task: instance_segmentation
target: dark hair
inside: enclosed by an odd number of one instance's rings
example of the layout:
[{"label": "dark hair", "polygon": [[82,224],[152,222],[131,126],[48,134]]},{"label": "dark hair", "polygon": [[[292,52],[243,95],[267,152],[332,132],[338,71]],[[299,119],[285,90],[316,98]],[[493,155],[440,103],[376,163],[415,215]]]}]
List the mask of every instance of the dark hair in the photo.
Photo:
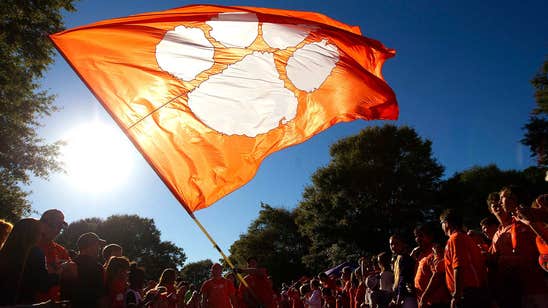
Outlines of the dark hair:
[{"label": "dark hair", "polygon": [[522,186],[513,185],[509,185],[504,187],[500,190],[501,195],[504,192],[509,193],[509,194],[514,196],[517,200],[518,205],[524,206],[529,208],[533,201],[529,192]]},{"label": "dark hair", "polygon": [[417,233],[422,233],[425,235],[429,236],[433,236],[434,232],[439,228],[433,226],[435,225],[432,223],[423,223],[425,224],[421,224],[415,227],[414,232]]},{"label": "dark hair", "polygon": [[170,283],[174,283],[176,279],[177,273],[177,272],[175,269],[171,268],[167,268],[166,270],[165,268],[160,277],[157,287],[162,286],[166,286],[166,284]]},{"label": "dark hair", "polygon": [[123,271],[128,271],[130,268],[130,264],[128,258],[124,257],[111,257],[108,262],[105,272],[105,284],[107,288],[110,287],[111,283],[115,280],[118,274]]},{"label": "dark hair", "polygon": [[29,254],[32,248],[35,247],[40,237],[41,225],[39,220],[31,218],[24,218],[15,223],[12,230],[7,239],[3,247],[0,251],[0,276],[4,278],[0,283],[0,288],[4,288],[10,290],[16,291],[8,295],[12,297],[4,304],[15,304],[19,295],[18,291]]},{"label": "dark hair", "polygon": [[391,255],[386,252],[382,252],[377,255],[377,261],[380,267],[382,265],[385,269],[389,269],[390,268],[391,260]]},{"label": "dark hair", "polygon": [[112,255],[112,253],[116,250],[124,251],[120,245],[116,244],[110,244],[108,245],[107,245],[103,248],[102,253],[103,259],[106,261],[108,261]]},{"label": "dark hair", "polygon": [[460,229],[463,227],[463,219],[462,215],[458,214],[454,209],[445,209],[440,216],[440,221],[444,221],[448,223],[451,226]]},{"label": "dark hair", "polygon": [[498,203],[500,200],[500,196],[499,192],[490,192],[486,200],[487,205],[489,212],[491,209],[491,204],[494,203]]}]

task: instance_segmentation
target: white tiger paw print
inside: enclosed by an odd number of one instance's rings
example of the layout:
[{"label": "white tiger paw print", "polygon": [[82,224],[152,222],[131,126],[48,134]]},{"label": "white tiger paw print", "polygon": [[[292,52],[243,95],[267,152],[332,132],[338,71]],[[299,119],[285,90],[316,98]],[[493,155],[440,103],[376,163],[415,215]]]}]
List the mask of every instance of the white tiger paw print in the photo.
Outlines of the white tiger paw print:
[{"label": "white tiger paw print", "polygon": [[218,13],[218,17],[192,27],[178,26],[167,32],[156,48],[156,58],[160,68],[179,79],[188,90],[188,105],[197,118],[213,130],[228,135],[242,135],[253,137],[267,132],[294,119],[297,112],[299,92],[309,93],[318,89],[331,73],[339,59],[338,48],[324,39],[313,37],[314,26],[308,25],[278,24],[259,21],[254,13]]}]

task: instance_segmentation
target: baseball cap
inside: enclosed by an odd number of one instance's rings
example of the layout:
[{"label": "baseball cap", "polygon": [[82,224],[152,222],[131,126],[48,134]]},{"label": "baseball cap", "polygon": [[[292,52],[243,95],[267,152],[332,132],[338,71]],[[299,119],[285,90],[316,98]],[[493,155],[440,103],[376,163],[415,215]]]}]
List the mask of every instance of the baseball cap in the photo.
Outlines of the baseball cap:
[{"label": "baseball cap", "polygon": [[83,234],[78,238],[77,245],[79,250],[84,249],[98,242],[100,246],[106,244],[106,241],[100,238],[99,237],[96,233],[92,232],[88,232]]}]

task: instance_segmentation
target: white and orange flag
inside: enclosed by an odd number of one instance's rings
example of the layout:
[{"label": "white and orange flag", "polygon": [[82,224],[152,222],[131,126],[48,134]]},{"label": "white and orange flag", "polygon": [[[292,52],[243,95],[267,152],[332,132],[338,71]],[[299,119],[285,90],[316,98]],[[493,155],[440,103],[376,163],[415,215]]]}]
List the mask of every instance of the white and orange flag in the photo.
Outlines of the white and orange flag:
[{"label": "white and orange flag", "polygon": [[209,206],[219,199],[243,185],[253,177],[264,158],[275,151],[303,142],[336,123],[358,119],[397,119],[398,109],[394,93],[381,76],[382,63],[396,53],[377,41],[363,37],[358,29],[316,13],[261,8],[197,5],[109,20],[64,31],[50,36],[57,48],[189,213]]}]

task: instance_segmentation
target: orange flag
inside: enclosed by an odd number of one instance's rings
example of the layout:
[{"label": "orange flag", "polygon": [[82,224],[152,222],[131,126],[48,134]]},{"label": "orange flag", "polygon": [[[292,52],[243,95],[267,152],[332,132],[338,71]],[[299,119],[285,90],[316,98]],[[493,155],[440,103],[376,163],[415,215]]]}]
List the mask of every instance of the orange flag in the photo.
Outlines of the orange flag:
[{"label": "orange flag", "polygon": [[358,119],[397,119],[398,111],[395,95],[382,78],[381,69],[384,61],[396,53],[377,41],[361,36],[360,30],[316,13],[261,8],[197,5],[109,20],[64,31],[50,36],[57,48],[189,213],[206,207],[248,182],[255,174],[262,160],[271,153],[305,141],[336,123]]}]

